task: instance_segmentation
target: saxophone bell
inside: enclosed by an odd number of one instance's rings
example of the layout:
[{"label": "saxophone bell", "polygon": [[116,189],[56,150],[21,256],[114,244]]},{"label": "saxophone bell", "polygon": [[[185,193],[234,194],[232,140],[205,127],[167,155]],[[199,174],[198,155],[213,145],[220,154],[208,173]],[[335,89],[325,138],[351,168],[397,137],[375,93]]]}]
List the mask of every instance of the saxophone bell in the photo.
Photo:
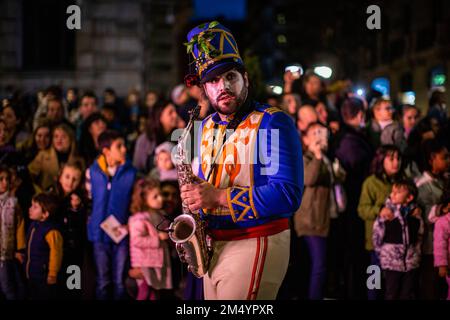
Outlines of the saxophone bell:
[{"label": "saxophone bell", "polygon": [[169,228],[169,238],[175,243],[177,251],[181,261],[188,264],[188,270],[194,274],[195,276],[199,278],[206,274],[208,265],[208,255],[205,256],[204,245],[201,241],[205,239],[195,234],[200,231],[198,227],[199,222],[190,214],[182,214],[175,218]]},{"label": "saxophone bell", "polygon": [[169,234],[170,239],[177,244],[185,243],[187,241],[195,234],[196,225],[195,219],[190,215],[186,214],[182,214],[174,219],[169,228],[170,229]]}]

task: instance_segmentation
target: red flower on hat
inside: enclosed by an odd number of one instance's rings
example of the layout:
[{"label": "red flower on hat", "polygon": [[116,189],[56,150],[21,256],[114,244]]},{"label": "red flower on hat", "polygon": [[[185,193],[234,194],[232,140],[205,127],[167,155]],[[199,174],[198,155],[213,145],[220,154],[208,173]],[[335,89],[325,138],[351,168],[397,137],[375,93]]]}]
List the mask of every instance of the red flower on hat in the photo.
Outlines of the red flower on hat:
[{"label": "red flower on hat", "polygon": [[185,84],[187,88],[192,87],[198,85],[199,85],[200,81],[199,76],[195,74],[189,74],[185,76],[184,81]]}]

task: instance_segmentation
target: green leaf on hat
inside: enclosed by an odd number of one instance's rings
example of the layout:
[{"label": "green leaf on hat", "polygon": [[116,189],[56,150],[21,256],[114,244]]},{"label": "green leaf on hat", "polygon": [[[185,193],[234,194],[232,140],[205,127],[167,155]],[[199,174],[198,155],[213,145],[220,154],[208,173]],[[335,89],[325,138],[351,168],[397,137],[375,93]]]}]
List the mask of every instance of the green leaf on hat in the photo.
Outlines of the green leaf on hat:
[{"label": "green leaf on hat", "polygon": [[201,42],[200,44],[202,51],[206,53],[207,54],[209,54],[209,50],[207,44],[205,42]]},{"label": "green leaf on hat", "polygon": [[217,21],[213,21],[209,24],[208,28],[211,28],[209,29],[213,28],[219,24],[219,22]]},{"label": "green leaf on hat", "polygon": [[209,31],[205,32],[202,36],[202,38],[206,40],[210,40],[214,38],[214,34],[212,32]]},{"label": "green leaf on hat", "polygon": [[205,28],[206,24],[207,23],[202,23],[204,24],[199,25],[200,30],[201,29]]}]

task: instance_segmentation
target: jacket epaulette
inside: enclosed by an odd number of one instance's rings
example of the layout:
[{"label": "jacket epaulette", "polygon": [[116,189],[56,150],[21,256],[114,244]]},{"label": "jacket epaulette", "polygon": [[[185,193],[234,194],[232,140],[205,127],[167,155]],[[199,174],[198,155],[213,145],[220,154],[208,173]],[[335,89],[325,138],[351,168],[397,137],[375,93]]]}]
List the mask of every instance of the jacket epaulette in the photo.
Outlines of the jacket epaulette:
[{"label": "jacket epaulette", "polygon": [[261,112],[268,113],[266,114],[272,115],[278,112],[284,112],[281,108],[277,107],[273,107],[267,104],[263,104],[257,103],[255,110]]},{"label": "jacket epaulette", "polygon": [[271,115],[278,112],[283,112],[283,110],[278,107],[271,107],[264,109],[265,114],[266,113],[269,113]]}]

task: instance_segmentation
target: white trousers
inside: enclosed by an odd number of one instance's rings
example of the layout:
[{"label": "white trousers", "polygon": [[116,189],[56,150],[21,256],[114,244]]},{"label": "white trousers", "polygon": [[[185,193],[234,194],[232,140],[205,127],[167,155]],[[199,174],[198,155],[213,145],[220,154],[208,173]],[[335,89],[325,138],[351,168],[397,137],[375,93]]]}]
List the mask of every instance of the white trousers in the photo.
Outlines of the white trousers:
[{"label": "white trousers", "polygon": [[274,300],[287,271],[289,261],[290,247],[290,230],[286,230],[270,236],[232,241],[214,241],[213,248],[214,248],[213,255],[208,272],[204,277],[204,294],[206,300]]}]

